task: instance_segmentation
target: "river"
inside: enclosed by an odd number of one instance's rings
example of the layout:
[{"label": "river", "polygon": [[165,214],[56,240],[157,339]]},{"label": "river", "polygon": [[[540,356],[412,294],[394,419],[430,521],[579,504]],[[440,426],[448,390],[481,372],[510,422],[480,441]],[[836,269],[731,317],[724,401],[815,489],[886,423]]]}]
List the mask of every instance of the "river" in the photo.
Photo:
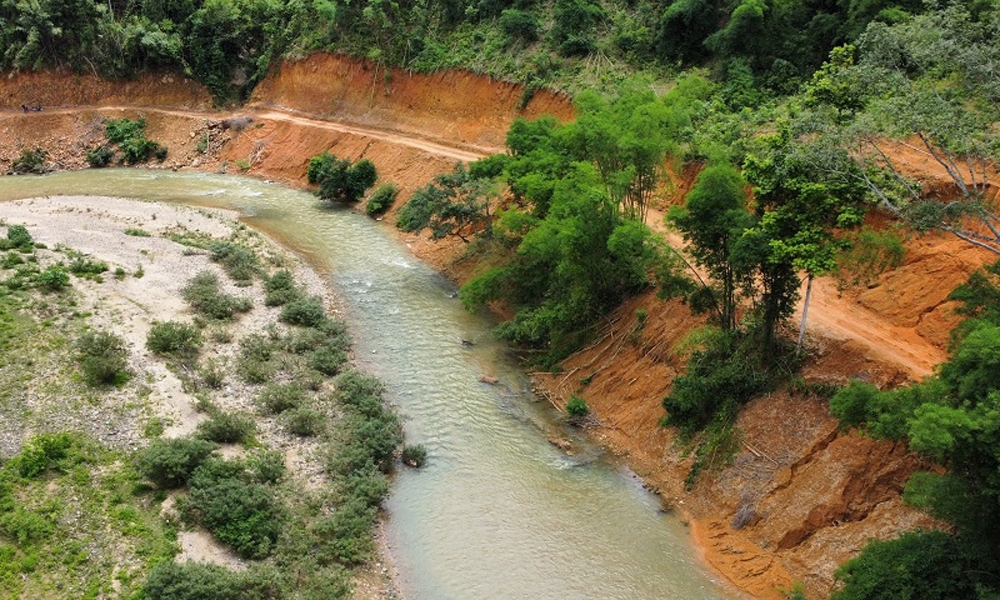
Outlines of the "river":
[{"label": "river", "polygon": [[[453,285],[414,257],[386,228],[355,212],[327,206],[308,193],[248,178],[200,173],[139,170],[88,170],[35,177],[0,178],[0,200],[49,195],[104,195],[230,208],[240,211],[249,225],[263,230],[328,275],[336,292],[342,297],[359,365],[385,382],[388,398],[402,414],[408,443],[423,443],[429,451],[429,463],[419,471],[404,469],[396,476],[386,507],[387,533],[402,592],[411,600],[640,600],[649,599],[708,600],[724,596],[696,558],[687,529],[677,516],[661,511],[659,499],[645,490],[623,464],[562,423],[554,410],[531,393],[528,379],[503,344],[490,337],[490,318],[463,311]],[[546,441],[553,435],[572,438],[577,452],[570,457]],[[500,379],[496,386],[479,382],[483,373]]]}]

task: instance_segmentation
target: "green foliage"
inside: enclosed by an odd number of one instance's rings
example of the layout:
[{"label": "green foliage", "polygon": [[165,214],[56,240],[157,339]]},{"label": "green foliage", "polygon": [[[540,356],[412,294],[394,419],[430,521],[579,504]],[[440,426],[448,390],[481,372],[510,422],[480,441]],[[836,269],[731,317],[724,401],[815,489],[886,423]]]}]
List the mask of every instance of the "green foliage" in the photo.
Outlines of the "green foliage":
[{"label": "green foliage", "polygon": [[487,182],[471,179],[468,170],[463,163],[458,163],[453,172],[437,175],[432,183],[415,191],[408,202],[399,212],[396,225],[405,231],[416,232],[429,228],[434,239],[441,239],[451,234],[468,243],[474,235],[490,231],[491,220]]},{"label": "green foliage", "polygon": [[568,417],[573,418],[580,418],[585,417],[591,412],[585,400],[579,396],[573,395],[567,403],[566,406],[566,412]]},{"label": "green foliage", "polygon": [[[669,215],[670,222],[679,228],[689,245],[688,250],[699,266],[705,268],[712,277],[716,287],[700,297],[709,299],[720,326],[726,331],[734,331],[737,325],[738,285],[747,275],[738,271],[738,265],[733,259],[736,245],[744,233],[753,223],[752,217],[746,207],[745,183],[739,172],[730,164],[709,165],[698,176],[695,185],[686,197],[684,210],[676,210]],[[703,308],[704,304],[694,301],[693,305],[696,310]]]},{"label": "green foliage", "polygon": [[77,355],[76,359],[82,369],[84,381],[90,386],[113,385],[122,385],[128,378],[128,352],[123,339],[113,333],[102,331],[92,331],[84,334],[77,340],[76,345]]},{"label": "green foliage", "polygon": [[260,559],[268,556],[273,550],[282,527],[282,512],[273,490],[261,484],[246,481],[240,477],[244,474],[243,465],[210,459],[196,469],[190,478],[190,492],[185,505],[185,511],[208,529],[217,538],[231,547],[242,558]]},{"label": "green foliage", "polygon": [[251,299],[239,297],[222,292],[218,278],[215,274],[209,271],[202,271],[194,276],[182,290],[183,297],[197,313],[212,319],[223,320],[231,320],[239,313],[248,312],[252,307]]},{"label": "green foliage", "polygon": [[79,460],[79,454],[75,450],[79,448],[80,442],[68,433],[63,432],[52,434],[39,434],[27,441],[20,453],[11,461],[19,475],[26,478],[35,478],[50,470],[64,470]]},{"label": "green foliage", "polygon": [[12,247],[21,249],[33,247],[34,241],[32,237],[24,225],[15,224],[7,227],[6,235]]},{"label": "green foliage", "polygon": [[421,468],[426,463],[427,457],[427,449],[421,444],[414,445],[404,445],[401,455],[401,461],[405,464],[414,468]]},{"label": "green foliage", "polygon": [[348,203],[357,202],[369,188],[373,186],[378,177],[374,164],[366,158],[353,164],[348,159],[339,159],[334,155],[325,152],[320,155],[313,157],[310,161],[307,172],[308,183],[319,185],[318,196],[324,200]]},{"label": "green foliage", "polygon": [[540,362],[549,363],[572,351],[587,336],[587,327],[626,297],[648,284],[647,270],[659,259],[660,251],[647,228],[642,223],[623,221],[616,206],[606,194],[597,173],[589,164],[577,163],[565,177],[554,184],[550,207],[544,219],[522,236],[506,265],[476,277],[461,289],[461,298],[466,307],[473,308],[494,300],[504,300],[517,311],[513,320],[498,327],[499,335],[515,342],[544,350]]},{"label": "green foliage", "polygon": [[98,277],[109,270],[107,262],[91,260],[81,256],[76,256],[70,264],[68,268],[71,273],[79,277],[94,279]]},{"label": "green foliage", "polygon": [[146,348],[157,354],[167,355],[185,359],[189,359],[197,356],[202,344],[202,337],[200,331],[194,326],[179,322],[171,321],[164,322],[154,321],[147,336]]},{"label": "green foliage", "polygon": [[21,154],[14,162],[12,166],[13,173],[26,173],[41,174],[45,173],[47,169],[45,164],[49,153],[42,149],[37,147],[34,149],[26,149]]},{"label": "green foliage", "polygon": [[260,270],[259,260],[253,251],[241,245],[230,242],[215,242],[210,245],[210,260],[220,263],[227,275],[239,285],[249,285]]},{"label": "green foliage", "polygon": [[49,267],[37,274],[37,281],[39,285],[50,291],[59,291],[69,286],[69,276],[64,268],[54,265]]},{"label": "green foliage", "polygon": [[726,421],[736,415],[739,408],[754,397],[770,388],[788,365],[767,356],[753,335],[739,332],[717,331],[702,339],[700,346],[692,352],[684,375],[675,378],[671,392],[662,402],[667,414],[662,425],[677,427],[683,435],[690,437],[716,420]]},{"label": "green foliage", "polygon": [[399,187],[395,184],[390,182],[379,186],[367,201],[365,209],[367,215],[374,217],[381,215],[391,208],[395,201],[399,193]]},{"label": "green foliage", "polygon": [[166,158],[166,148],[157,143],[147,139],[145,135],[146,119],[134,119],[123,118],[115,120],[108,120],[105,125],[105,133],[110,143],[117,145],[122,154],[123,161],[127,164],[136,164],[146,162],[154,157],[161,161]]},{"label": "green foliage", "polygon": [[256,432],[256,424],[250,415],[238,413],[227,413],[215,410],[208,420],[200,422],[196,430],[196,435],[201,439],[224,444],[245,444],[251,441]]},{"label": "green foliage", "polygon": [[270,414],[278,414],[302,405],[306,398],[305,392],[298,384],[292,383],[272,383],[265,386],[258,395],[256,400],[258,404],[265,408]]},{"label": "green foliage", "polygon": [[595,34],[594,30],[605,14],[600,4],[589,0],[557,0],[555,4],[555,23],[550,33],[552,40],[561,56],[581,56],[589,54],[596,48]]},{"label": "green foliage", "polygon": [[941,531],[914,531],[905,533],[893,540],[870,542],[859,555],[842,566],[836,573],[837,579],[843,582],[843,588],[833,593],[830,600],[901,600],[918,597],[929,600],[946,600],[964,598],[987,598],[975,583],[978,576],[969,571],[972,566],[953,536]]},{"label": "green foliage", "polygon": [[847,248],[838,253],[838,276],[852,285],[868,285],[884,272],[902,265],[905,252],[901,235],[894,229],[879,231],[866,227],[846,236]]},{"label": "green foliage", "polygon": [[200,439],[182,438],[154,440],[149,447],[140,453],[138,460],[138,467],[141,474],[162,489],[172,489],[184,486],[194,470],[213,454],[217,447],[214,443]]},{"label": "green foliage", "polygon": [[392,459],[396,449],[402,441],[402,432],[397,416],[386,407],[382,398],[383,387],[375,378],[353,371],[347,371],[335,379],[336,399],[348,412],[344,425],[346,433],[340,450],[333,460],[334,470],[344,475],[363,469],[367,465],[374,465],[384,472],[391,470]]},{"label": "green foliage", "polygon": [[294,278],[290,271],[282,269],[278,271],[273,275],[265,280],[264,286],[265,292],[265,306],[279,306],[284,305],[294,300],[298,300],[301,296],[300,290],[296,287]]},{"label": "green foliage", "polygon": [[283,322],[295,325],[307,327],[317,327],[327,320],[326,312],[323,306],[321,299],[317,297],[312,297],[294,300],[285,305],[280,314],[279,319]]},{"label": "green foliage", "polygon": [[91,168],[103,168],[108,166],[114,158],[114,150],[109,146],[103,144],[93,149],[88,151],[86,155],[86,160]]},{"label": "green foliage", "polygon": [[340,344],[327,342],[315,350],[309,353],[307,358],[309,367],[325,375],[330,376],[338,374],[347,362],[348,357],[345,349]]},{"label": "green foliage", "polygon": [[501,28],[508,37],[513,40],[519,40],[526,43],[530,43],[536,41],[539,36],[540,24],[537,16],[533,12],[511,8],[503,10],[499,19],[499,24]]},{"label": "green foliage", "polygon": [[205,563],[188,562],[182,563],[166,560],[155,565],[144,582],[141,598],[145,600],[244,600],[246,588],[239,575],[223,567]]},{"label": "green foliage", "polygon": [[283,414],[283,418],[285,426],[290,433],[302,437],[309,437],[318,435],[323,432],[326,422],[326,418],[324,414],[318,410],[306,407],[298,407],[287,411]]}]

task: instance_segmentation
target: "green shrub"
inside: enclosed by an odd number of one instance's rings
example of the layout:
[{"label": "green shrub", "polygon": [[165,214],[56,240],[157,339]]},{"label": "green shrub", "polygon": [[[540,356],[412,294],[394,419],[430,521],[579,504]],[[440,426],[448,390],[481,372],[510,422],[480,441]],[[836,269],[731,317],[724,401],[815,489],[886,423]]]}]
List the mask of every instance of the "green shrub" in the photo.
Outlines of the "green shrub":
[{"label": "green shrub", "polygon": [[372,217],[380,215],[386,212],[394,203],[399,193],[399,187],[395,184],[390,182],[382,185],[375,191],[367,201],[365,209],[367,214]]},{"label": "green shrub", "polygon": [[46,172],[46,167],[45,162],[48,156],[46,151],[37,147],[32,150],[28,149],[23,151],[19,158],[15,160],[12,166],[13,172],[21,174],[28,173],[41,174]]},{"label": "green shrub", "polygon": [[258,258],[252,251],[240,245],[229,242],[215,242],[210,247],[210,259],[221,264],[228,276],[238,284],[249,284],[260,271]]},{"label": "green shrub", "polygon": [[525,10],[511,9],[506,9],[501,14],[499,23],[504,32],[509,38],[522,40],[529,43],[537,40],[540,27],[538,20],[534,13]]},{"label": "green shrub", "polygon": [[265,291],[265,306],[278,306],[286,304],[299,298],[301,294],[295,285],[294,279],[291,273],[287,270],[280,270],[271,277],[266,280],[264,285]]},{"label": "green shrub", "polygon": [[286,304],[279,316],[281,321],[289,324],[310,327],[316,327],[322,323],[327,319],[326,312],[320,299],[316,297],[310,297],[293,301]]},{"label": "green shrub", "polygon": [[380,506],[383,499],[389,494],[389,484],[385,475],[375,467],[370,464],[363,468],[353,471],[337,482],[337,489],[341,496],[349,500],[359,500],[369,506],[376,508]]},{"label": "green shrub", "polygon": [[33,246],[33,239],[24,225],[10,225],[7,229],[7,238],[13,247],[18,248],[29,248]]},{"label": "green shrub", "polygon": [[384,386],[378,379],[355,370],[349,370],[338,376],[334,383],[337,390],[336,399],[343,405],[363,413],[373,412],[377,413],[382,407],[382,395],[384,391]]},{"label": "green shrub", "polygon": [[285,475],[286,471],[284,456],[281,452],[270,450],[256,450],[250,453],[244,461],[246,465],[246,475],[251,482],[266,484],[279,483]]},{"label": "green shrub", "polygon": [[334,568],[330,566],[315,574],[305,582],[302,592],[302,600],[343,600],[351,597],[353,589],[350,572],[342,568]]},{"label": "green shrub", "polygon": [[63,267],[53,265],[40,272],[37,276],[37,281],[39,285],[51,291],[57,291],[66,288],[69,284],[69,276]]},{"label": "green shrub", "polygon": [[342,453],[338,454],[333,463],[335,471],[345,475],[363,468],[367,465],[373,465],[383,472],[391,471],[396,450],[402,442],[402,430],[396,415],[383,407],[379,413],[366,415],[358,414],[349,414],[344,420],[343,424],[347,436]]},{"label": "green shrub", "polygon": [[899,600],[913,598],[929,600],[945,600],[984,597],[977,594],[973,576],[960,546],[953,535],[939,531],[917,531],[905,532],[897,539],[871,542],[857,556],[836,570],[836,578],[843,582],[843,588],[831,594],[831,600]]},{"label": "green shrub", "polygon": [[334,562],[347,566],[360,565],[371,556],[375,548],[370,531],[376,515],[376,509],[362,501],[354,499],[338,507],[332,516],[322,519],[312,527],[310,533],[316,539],[315,552],[318,560],[322,563]]},{"label": "green shrub", "polygon": [[270,383],[257,395],[257,403],[263,407],[271,414],[279,414],[285,411],[298,407],[305,401],[306,397],[305,391],[298,385],[294,383],[283,384],[279,383]]},{"label": "green shrub", "polygon": [[2,263],[0,263],[0,268],[7,269],[15,268],[16,266],[24,264],[24,259],[17,253],[12,251],[5,254]]},{"label": "green shrub", "polygon": [[123,232],[127,235],[137,237],[151,237],[151,234],[149,232],[142,229],[134,228],[126,228]]},{"label": "green shrub", "polygon": [[103,168],[108,166],[114,158],[114,150],[109,146],[103,144],[87,152],[86,159],[91,168]]},{"label": "green shrub", "polygon": [[119,385],[125,382],[128,378],[127,362],[128,354],[125,342],[122,338],[112,333],[99,331],[85,333],[76,342],[77,360],[82,369],[84,381],[90,386],[111,385]]},{"label": "green shrub", "polygon": [[108,120],[105,124],[105,135],[111,143],[120,144],[136,137],[144,137],[146,123],[144,119],[134,119],[123,118]]},{"label": "green shrub", "polygon": [[225,369],[223,364],[219,361],[215,359],[208,359],[202,365],[199,370],[199,374],[203,383],[208,387],[212,389],[221,389],[225,379]]},{"label": "green shrub", "polygon": [[326,420],[325,414],[315,409],[301,406],[288,411],[284,415],[284,423],[289,432],[300,437],[309,437],[317,435],[323,431]]},{"label": "green shrub", "polygon": [[177,356],[183,358],[190,358],[196,356],[202,344],[202,337],[199,330],[193,326],[183,323],[170,321],[166,322],[155,321],[152,326],[147,337],[146,347],[156,354]]},{"label": "green shrub", "polygon": [[566,413],[569,418],[579,418],[586,417],[590,412],[589,408],[586,402],[583,398],[573,394],[566,405]]},{"label": "green shrub", "polygon": [[737,409],[758,394],[766,390],[783,365],[779,362],[772,362],[770,368],[756,343],[756,337],[750,334],[720,333],[707,340],[703,348],[693,351],[685,374],[675,378],[671,394],[662,401],[667,414],[662,424],[677,427],[684,436],[692,436],[710,423],[721,413],[734,414]]},{"label": "green shrub", "polygon": [[331,319],[327,319],[315,328],[326,336],[328,344],[333,345],[345,350],[349,349],[351,345],[351,340],[345,323],[341,321],[336,321]]},{"label": "green shrub", "polygon": [[267,361],[271,359],[276,349],[274,342],[265,335],[256,333],[245,336],[240,342],[240,357],[263,361]]},{"label": "green shrub", "polygon": [[161,489],[172,489],[184,486],[191,475],[205,460],[211,456],[217,447],[214,443],[205,440],[187,438],[157,439],[139,455],[139,472]]},{"label": "green shrub", "polygon": [[207,476],[201,472],[209,463],[197,469],[191,479],[190,491],[185,509],[196,515],[196,519],[217,538],[228,545],[242,558],[259,559],[268,556],[273,549],[282,527],[282,516],[279,504],[271,490],[260,484],[246,482],[231,476]]},{"label": "green shrub", "polygon": [[245,588],[239,575],[223,567],[206,563],[198,563],[192,562],[178,563],[168,559],[155,564],[142,586],[141,600],[245,600]]},{"label": "green shrub", "polygon": [[309,328],[290,331],[284,342],[284,347],[290,352],[301,355],[317,349],[327,341],[327,335],[316,329]]},{"label": "green shrub", "polygon": [[4,534],[7,538],[13,540],[19,545],[23,547],[46,540],[55,530],[55,525],[51,518],[20,506],[14,506],[12,510],[0,514],[0,533]]},{"label": "green shrub", "polygon": [[223,293],[216,275],[208,271],[203,271],[194,276],[182,290],[183,298],[200,314],[216,320],[231,320],[237,313],[248,312],[252,307],[252,300]]},{"label": "green shrub", "polygon": [[311,352],[308,356],[308,366],[313,369],[327,376],[333,376],[339,373],[348,360],[347,353],[337,345],[328,342]]},{"label": "green shrub", "polygon": [[241,357],[237,360],[236,369],[237,373],[244,382],[252,384],[260,384],[265,383],[271,380],[275,373],[275,367],[269,361],[256,359],[247,357]]},{"label": "green shrub", "polygon": [[52,434],[38,434],[27,442],[19,455],[12,459],[12,463],[16,466],[18,474],[22,477],[33,478],[51,469],[63,468],[63,462],[72,457],[71,450],[75,443],[74,438],[68,433],[63,432]]},{"label": "green shrub", "polygon": [[206,421],[201,422],[196,429],[196,436],[202,439],[224,444],[245,443],[251,441],[256,431],[256,424],[250,416],[242,414],[217,412]]},{"label": "green shrub", "polygon": [[69,265],[69,271],[79,277],[92,278],[101,274],[109,270],[107,262],[91,260],[78,255]]},{"label": "green shrub", "polygon": [[401,458],[402,462],[407,465],[416,468],[420,468],[426,463],[427,455],[426,448],[421,444],[414,445],[407,445],[403,447]]},{"label": "green shrub", "polygon": [[136,164],[148,161],[152,156],[162,161],[166,156],[167,152],[166,148],[146,138],[145,133],[146,123],[144,119],[135,120],[125,118],[106,121],[105,132],[106,136],[110,142],[117,145],[122,154],[123,161],[127,164]]}]

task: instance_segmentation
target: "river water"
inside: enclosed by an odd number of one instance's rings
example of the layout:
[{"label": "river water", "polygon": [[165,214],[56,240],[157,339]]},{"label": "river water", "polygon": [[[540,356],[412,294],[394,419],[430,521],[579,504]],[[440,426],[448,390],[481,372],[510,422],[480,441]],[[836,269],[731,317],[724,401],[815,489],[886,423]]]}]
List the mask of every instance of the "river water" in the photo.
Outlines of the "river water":
[{"label": "river water", "polygon": [[[38,177],[0,178],[0,200],[49,195],[106,195],[239,209],[249,225],[262,229],[327,274],[344,303],[360,366],[381,379],[402,416],[408,443],[423,443],[429,451],[429,463],[420,471],[401,469],[387,503],[387,532],[403,595],[413,600],[570,600],[719,599],[722,593],[695,558],[688,533],[678,517],[661,512],[659,502],[620,463],[562,424],[551,407],[532,396],[528,380],[504,346],[491,338],[489,319],[465,312],[455,297],[455,287],[417,259],[388,231],[361,214],[324,205],[310,194],[253,179],[209,174],[137,170],[89,170]],[[546,440],[554,435],[572,438],[578,452],[569,457]],[[497,386],[480,383],[483,373],[500,378]]]}]

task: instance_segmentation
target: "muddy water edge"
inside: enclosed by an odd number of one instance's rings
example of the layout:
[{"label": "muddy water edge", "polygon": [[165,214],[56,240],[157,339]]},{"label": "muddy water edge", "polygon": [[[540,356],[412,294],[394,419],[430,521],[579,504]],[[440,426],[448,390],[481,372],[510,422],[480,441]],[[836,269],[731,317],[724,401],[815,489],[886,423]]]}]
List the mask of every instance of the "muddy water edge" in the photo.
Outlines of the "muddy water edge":
[{"label": "muddy water edge", "polygon": [[[0,180],[0,200],[53,195],[102,195],[239,209],[248,224],[269,234],[326,274],[341,299],[354,337],[356,362],[386,383],[387,396],[403,416],[408,443],[423,443],[429,451],[428,465],[419,471],[401,470],[386,505],[386,533],[404,596],[414,600],[571,599],[720,599],[725,595],[695,557],[688,532],[678,517],[660,511],[660,503],[624,466],[561,422],[548,404],[536,401],[526,376],[503,345],[491,338],[489,318],[464,312],[455,296],[455,287],[409,253],[388,231],[356,212],[328,207],[307,193],[251,179],[208,174],[134,170],[88,170],[37,177],[8,177]],[[547,442],[554,436],[572,441],[572,455]],[[499,382],[493,386],[480,380],[484,375]]]}]

